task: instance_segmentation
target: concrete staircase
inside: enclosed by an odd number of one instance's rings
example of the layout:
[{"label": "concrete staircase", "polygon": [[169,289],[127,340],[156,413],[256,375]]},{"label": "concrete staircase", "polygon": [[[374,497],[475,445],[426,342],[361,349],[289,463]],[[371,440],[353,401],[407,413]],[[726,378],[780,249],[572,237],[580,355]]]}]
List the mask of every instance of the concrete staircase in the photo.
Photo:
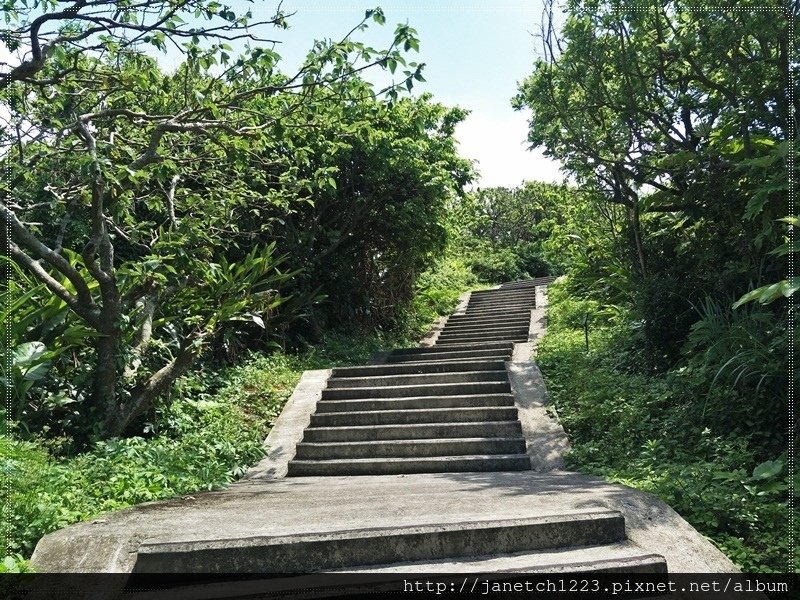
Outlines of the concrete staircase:
[{"label": "concrete staircase", "polygon": [[516,471],[531,468],[505,364],[511,359],[514,342],[528,342],[531,312],[535,307],[535,285],[518,284],[471,293],[466,309],[449,317],[432,346],[401,349],[391,352],[382,364],[334,369],[288,468],[288,476],[377,475],[437,472]]},{"label": "concrete staircase", "polygon": [[[464,309],[449,317],[430,346],[392,351],[380,364],[306,372],[267,440],[271,453],[244,478],[226,489],[135,507],[49,534],[41,540],[31,561],[38,571],[198,574],[197,584],[188,579],[181,589],[184,598],[295,597],[302,587],[313,597],[343,596],[344,581],[313,575],[325,571],[380,576],[390,591],[402,590],[402,579],[413,573],[494,573],[651,573],[681,572],[736,572],[735,567],[676,513],[653,496],[583,474],[566,472],[536,452],[566,447],[555,439],[540,374],[529,358],[530,338],[544,330],[544,307],[534,304],[551,278],[506,284],[497,289],[473,293]],[[143,600],[158,597],[144,590],[129,596]],[[209,576],[225,574],[218,584]]]}]

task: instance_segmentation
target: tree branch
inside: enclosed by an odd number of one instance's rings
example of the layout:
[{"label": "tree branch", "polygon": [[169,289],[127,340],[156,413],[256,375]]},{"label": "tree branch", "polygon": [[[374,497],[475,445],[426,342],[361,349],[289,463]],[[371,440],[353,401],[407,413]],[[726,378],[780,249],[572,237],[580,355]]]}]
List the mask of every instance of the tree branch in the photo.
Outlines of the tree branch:
[{"label": "tree branch", "polygon": [[77,12],[86,5],[86,0],[77,0],[72,6],[63,11],[42,15],[34,20],[31,24],[30,30],[31,60],[25,61],[7,73],[0,73],[0,90],[7,88],[13,82],[24,78],[28,78],[43,69],[47,55],[48,50],[51,46],[41,44],[39,37],[39,32],[42,26],[49,21],[70,18],[74,18]]},{"label": "tree branch", "polygon": [[[14,214],[4,203],[0,202],[0,214],[3,222],[9,225],[13,239],[34,255],[44,260],[59,272],[69,279],[75,288],[79,303],[93,310],[95,305],[87,285],[83,278],[76,269],[71,266],[68,261],[41,242],[18,220]],[[46,279],[41,280],[46,284]]]},{"label": "tree branch", "polygon": [[79,316],[95,329],[99,329],[101,322],[99,311],[83,303],[80,299],[73,295],[45,270],[42,265],[23,251],[15,243],[9,242],[9,255],[21,266],[30,272],[52,292],[61,299]]}]

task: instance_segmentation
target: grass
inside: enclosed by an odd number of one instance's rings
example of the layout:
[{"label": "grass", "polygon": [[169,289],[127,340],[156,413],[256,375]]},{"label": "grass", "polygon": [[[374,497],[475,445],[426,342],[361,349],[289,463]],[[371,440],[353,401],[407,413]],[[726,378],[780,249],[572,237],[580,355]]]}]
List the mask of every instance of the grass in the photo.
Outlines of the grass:
[{"label": "grass", "polygon": [[0,437],[0,464],[11,485],[0,498],[4,511],[0,530],[9,555],[0,570],[24,569],[38,539],[51,531],[135,504],[220,488],[234,481],[266,453],[262,443],[305,369],[324,368],[342,364],[360,364],[375,352],[387,347],[388,340],[378,336],[349,336],[331,333],[319,344],[297,355],[252,353],[238,365],[218,373],[202,369],[182,378],[172,391],[170,401],[161,405],[152,415],[140,436],[98,442],[87,452],[71,457],[57,457],[52,440],[23,441],[10,436]]},{"label": "grass", "polygon": [[422,277],[417,297],[409,311],[406,325],[400,332],[360,334],[329,332],[317,343],[295,354],[250,352],[239,364],[220,371],[206,365],[179,379],[167,400],[150,414],[139,436],[98,442],[88,451],[76,456],[61,456],[59,439],[20,440],[11,435],[0,437],[0,467],[11,486],[0,490],[1,517],[0,534],[5,542],[7,555],[0,565],[0,572],[27,571],[29,558],[39,539],[51,531],[135,504],[221,488],[237,479],[266,454],[262,442],[286,403],[304,370],[365,363],[370,356],[389,348],[412,344],[437,316],[451,312],[460,294],[476,282],[461,264],[445,261]]},{"label": "grass", "polygon": [[[787,522],[790,485],[786,454],[766,458],[761,436],[732,429],[723,412],[706,413],[710,384],[680,369],[660,375],[640,374],[629,367],[636,358],[624,350],[632,332],[619,315],[593,324],[587,353],[579,316],[587,311],[586,301],[569,298],[560,285],[551,286],[549,328],[536,355],[550,395],[574,449],[568,457],[570,467],[659,495],[746,572],[793,572],[800,564],[789,564],[793,554]],[[714,400],[715,406],[736,406],[749,400],[737,397],[738,391],[716,391],[726,396]]]}]

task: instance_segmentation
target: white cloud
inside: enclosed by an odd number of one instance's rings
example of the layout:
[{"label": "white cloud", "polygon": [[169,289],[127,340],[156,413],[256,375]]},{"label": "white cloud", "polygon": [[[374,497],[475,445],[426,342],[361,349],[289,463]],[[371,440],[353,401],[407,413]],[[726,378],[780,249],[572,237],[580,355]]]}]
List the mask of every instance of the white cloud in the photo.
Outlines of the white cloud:
[{"label": "white cloud", "polygon": [[480,174],[477,184],[481,188],[498,186],[513,187],[518,186],[525,180],[535,180],[553,182],[561,182],[565,176],[559,172],[559,163],[543,156],[540,150],[528,150],[527,133],[527,115],[522,112],[513,112],[509,110],[508,114],[487,114],[474,110],[465,120],[456,127],[455,136],[459,143],[459,152],[463,157],[478,160],[477,168]]}]

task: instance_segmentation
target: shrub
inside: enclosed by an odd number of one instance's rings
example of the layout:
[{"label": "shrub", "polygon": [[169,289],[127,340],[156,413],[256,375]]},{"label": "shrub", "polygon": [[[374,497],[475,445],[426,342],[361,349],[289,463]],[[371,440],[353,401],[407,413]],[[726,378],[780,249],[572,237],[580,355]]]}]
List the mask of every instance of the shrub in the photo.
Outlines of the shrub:
[{"label": "shrub", "polygon": [[[761,429],[760,406],[753,406],[753,397],[729,388],[711,388],[711,370],[680,368],[664,373],[649,374],[620,369],[619,349],[628,347],[633,334],[622,320],[600,323],[590,333],[590,349],[587,353],[578,318],[592,301],[570,298],[563,283],[549,287],[549,328],[536,353],[548,390],[574,448],[567,459],[572,467],[657,494],[728,555],[742,570],[786,572],[790,555],[787,518],[790,483],[786,454],[781,455],[774,430],[771,436]],[[625,364],[635,359],[633,355],[622,358]]]},{"label": "shrub", "polygon": [[318,345],[309,347],[298,353],[251,354],[243,357],[241,364],[222,370],[205,365],[178,380],[168,401],[162,403],[149,413],[139,436],[95,443],[88,451],[74,456],[60,455],[70,444],[41,438],[23,441],[10,434],[0,437],[0,467],[11,484],[10,489],[0,488],[0,504],[3,508],[1,532],[10,554],[0,568],[9,571],[27,569],[26,559],[43,535],[76,522],[93,518],[102,513],[139,503],[219,488],[236,479],[266,453],[262,441],[285,404],[304,370],[365,362],[373,354],[389,347],[401,339],[379,333],[367,336],[355,336],[340,332],[327,332]]}]

